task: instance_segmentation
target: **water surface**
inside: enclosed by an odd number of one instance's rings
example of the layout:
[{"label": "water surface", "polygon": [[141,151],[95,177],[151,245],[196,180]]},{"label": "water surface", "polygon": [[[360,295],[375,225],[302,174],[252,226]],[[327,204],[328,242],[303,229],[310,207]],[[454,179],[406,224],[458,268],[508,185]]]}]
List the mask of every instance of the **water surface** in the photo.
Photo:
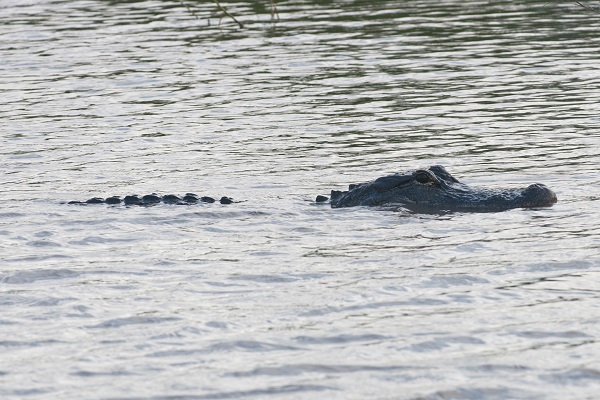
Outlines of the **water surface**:
[{"label": "water surface", "polygon": [[[266,4],[227,1],[228,9],[246,24],[243,30],[205,4],[194,8],[197,19],[178,1],[96,1],[6,0],[0,6],[0,138],[0,305],[0,396],[4,399],[307,399],[594,399],[600,386],[599,300],[600,233],[599,202],[600,18],[568,2],[388,1],[289,1],[278,4],[281,20],[273,25]],[[465,183],[493,187],[517,187],[540,181],[555,190],[560,202],[551,208],[484,214],[424,215],[364,208],[334,209],[313,204],[314,196],[389,173],[440,163]],[[156,192],[182,194],[189,191],[216,197],[229,195],[241,203],[146,207],[70,206],[63,202],[101,196]]]}]

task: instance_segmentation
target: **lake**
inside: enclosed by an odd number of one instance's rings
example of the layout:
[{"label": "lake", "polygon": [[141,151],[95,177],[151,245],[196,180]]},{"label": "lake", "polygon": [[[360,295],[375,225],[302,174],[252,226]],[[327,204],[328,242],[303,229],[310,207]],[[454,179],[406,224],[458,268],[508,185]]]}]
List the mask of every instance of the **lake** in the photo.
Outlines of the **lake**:
[{"label": "lake", "polygon": [[[571,2],[331,0],[277,2],[280,20],[272,23],[269,2],[222,1],[230,13],[245,25],[242,30],[209,1],[3,0],[0,4],[0,306],[0,398],[5,399],[408,399],[595,399],[600,388],[600,174],[600,14]],[[495,188],[544,183],[556,192],[559,202],[552,207],[491,213],[422,214],[371,207],[336,209],[313,203],[316,196],[395,172],[425,167],[440,163],[466,184]],[[233,197],[235,204],[158,205],[151,207],[65,204],[72,200],[151,192]]]}]

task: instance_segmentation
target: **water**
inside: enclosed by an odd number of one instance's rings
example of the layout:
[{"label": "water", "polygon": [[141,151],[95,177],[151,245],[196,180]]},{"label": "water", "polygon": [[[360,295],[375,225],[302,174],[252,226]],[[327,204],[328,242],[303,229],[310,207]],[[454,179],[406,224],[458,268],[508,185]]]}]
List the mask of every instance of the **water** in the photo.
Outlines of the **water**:
[{"label": "water", "polygon": [[[281,2],[281,22],[272,25],[268,7],[261,3],[224,2],[246,26],[242,31],[207,5],[195,9],[198,19],[177,1],[94,1],[4,0],[0,6],[0,166],[0,307],[0,396],[4,399],[529,399],[595,399],[600,387],[599,230],[600,26],[599,16],[567,2],[387,1]],[[552,208],[485,214],[424,215],[368,209],[332,209],[311,204],[315,196],[387,173],[440,163],[468,184],[512,188],[540,181],[555,190],[560,201]],[[65,205],[65,200],[153,192],[229,196],[242,202],[231,205],[159,206],[149,208]]]}]

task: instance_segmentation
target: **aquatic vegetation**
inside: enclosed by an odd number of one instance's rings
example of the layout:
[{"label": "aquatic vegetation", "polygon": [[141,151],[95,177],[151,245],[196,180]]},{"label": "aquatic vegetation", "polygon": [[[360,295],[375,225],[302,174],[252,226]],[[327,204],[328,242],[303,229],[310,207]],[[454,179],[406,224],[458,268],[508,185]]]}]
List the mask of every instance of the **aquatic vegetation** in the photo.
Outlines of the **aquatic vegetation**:
[{"label": "aquatic vegetation", "polygon": [[[228,11],[227,7],[223,6],[218,0],[209,0],[216,5],[218,14],[220,12],[219,19],[219,26],[223,17],[227,17],[233,20],[237,24],[240,29],[244,29],[244,24],[231,13]],[[279,21],[279,14],[274,0],[268,0],[270,9],[271,17],[271,21],[274,22]],[[597,7],[591,6],[581,1],[577,0],[570,0],[575,4],[581,8],[586,9],[584,10],[600,13],[600,9]],[[189,3],[184,0],[179,0],[182,5],[197,19],[199,19],[198,15],[194,11],[191,7]]]},{"label": "aquatic vegetation", "polygon": [[[233,15],[217,0],[210,0],[216,5],[218,12],[222,14],[219,19],[219,25],[224,15],[225,16],[231,18],[238,26],[240,29],[244,29],[244,24],[241,22]],[[279,20],[279,14],[274,0],[268,0],[269,2],[271,14],[271,21],[275,22]],[[194,11],[189,4],[184,2],[184,0],[180,0],[180,3],[197,19],[199,19],[198,15]]]}]

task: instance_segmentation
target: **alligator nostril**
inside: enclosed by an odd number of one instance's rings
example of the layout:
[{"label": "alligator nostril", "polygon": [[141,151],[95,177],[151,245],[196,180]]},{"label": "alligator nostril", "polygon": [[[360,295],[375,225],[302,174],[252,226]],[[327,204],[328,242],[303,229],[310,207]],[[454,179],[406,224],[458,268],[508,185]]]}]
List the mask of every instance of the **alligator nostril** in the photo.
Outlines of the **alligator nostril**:
[{"label": "alligator nostril", "polygon": [[536,183],[529,186],[524,190],[522,196],[532,202],[534,202],[540,205],[548,205],[553,204],[557,202],[557,197],[555,193],[545,185]]}]

